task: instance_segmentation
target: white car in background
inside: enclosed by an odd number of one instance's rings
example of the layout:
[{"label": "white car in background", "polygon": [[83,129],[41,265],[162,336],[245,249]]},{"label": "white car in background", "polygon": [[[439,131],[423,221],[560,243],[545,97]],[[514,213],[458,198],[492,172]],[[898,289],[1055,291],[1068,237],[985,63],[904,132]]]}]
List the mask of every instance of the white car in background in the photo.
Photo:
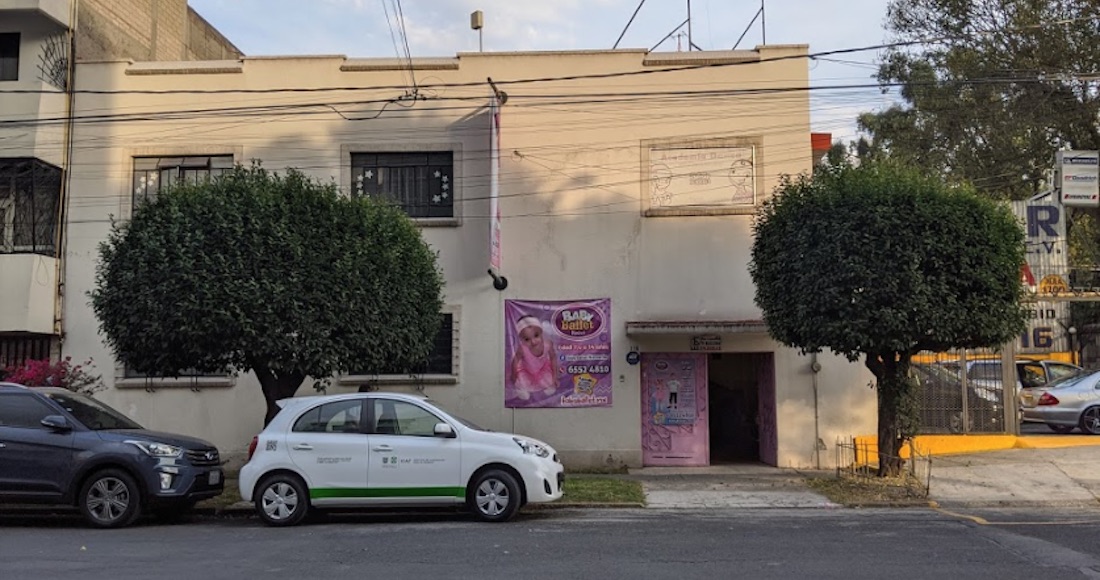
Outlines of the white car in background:
[{"label": "white car in background", "polygon": [[553,448],[543,442],[517,435],[487,431],[442,410],[425,397],[394,393],[375,392],[291,398],[279,401],[282,410],[252,442],[249,460],[240,473],[239,484],[242,500],[254,502],[258,514],[265,523],[279,527],[299,524],[312,508],[467,506],[479,519],[496,522],[510,520],[525,503],[550,502],[561,498],[565,472]]}]

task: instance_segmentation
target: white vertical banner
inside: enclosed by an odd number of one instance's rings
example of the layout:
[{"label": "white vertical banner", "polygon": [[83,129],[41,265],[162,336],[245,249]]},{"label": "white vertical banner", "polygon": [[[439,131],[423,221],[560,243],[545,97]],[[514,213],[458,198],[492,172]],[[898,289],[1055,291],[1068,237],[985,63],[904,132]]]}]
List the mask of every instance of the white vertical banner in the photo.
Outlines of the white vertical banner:
[{"label": "white vertical banner", "polygon": [[1011,205],[1015,214],[1025,231],[1026,261],[1022,266],[1021,281],[1028,291],[1037,295],[1040,300],[1027,303],[1028,325],[1018,342],[1017,349],[1019,353],[1043,353],[1069,351],[1068,329],[1069,325],[1069,302],[1042,300],[1043,296],[1066,295],[1069,291],[1068,243],[1066,221],[1067,210],[1060,204],[1030,201],[1012,201]]},{"label": "white vertical banner", "polygon": [[490,147],[490,183],[489,188],[490,208],[489,212],[490,224],[490,269],[497,273],[501,272],[501,218],[499,198],[500,138],[500,101],[494,91],[490,98],[490,120],[489,135]]},{"label": "white vertical banner", "polygon": [[1096,151],[1057,151],[1056,156],[1057,182],[1055,186],[1059,188],[1061,203],[1066,206],[1085,207],[1100,207],[1100,154]]}]

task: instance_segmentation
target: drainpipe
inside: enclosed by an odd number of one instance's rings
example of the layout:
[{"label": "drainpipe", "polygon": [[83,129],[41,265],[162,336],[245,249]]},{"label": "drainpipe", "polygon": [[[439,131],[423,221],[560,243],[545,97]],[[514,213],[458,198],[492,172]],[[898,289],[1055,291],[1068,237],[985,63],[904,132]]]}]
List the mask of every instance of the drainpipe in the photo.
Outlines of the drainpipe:
[{"label": "drainpipe", "polygon": [[57,290],[55,300],[55,321],[54,330],[58,338],[58,346],[59,356],[63,350],[64,336],[64,302],[68,237],[67,233],[68,211],[71,184],[75,98],[75,67],[77,54],[76,45],[79,0],[70,0],[69,47],[66,94],[66,118],[63,142],[63,160],[62,164],[63,174],[59,193],[55,242],[55,250],[57,257]]},{"label": "drainpipe", "polygon": [[822,443],[819,430],[819,405],[818,374],[822,368],[817,359],[817,353],[811,353],[811,362],[810,366],[812,379],[813,398],[814,406],[814,429],[815,439],[814,443],[815,451],[815,464],[817,469],[821,470],[821,457]]}]

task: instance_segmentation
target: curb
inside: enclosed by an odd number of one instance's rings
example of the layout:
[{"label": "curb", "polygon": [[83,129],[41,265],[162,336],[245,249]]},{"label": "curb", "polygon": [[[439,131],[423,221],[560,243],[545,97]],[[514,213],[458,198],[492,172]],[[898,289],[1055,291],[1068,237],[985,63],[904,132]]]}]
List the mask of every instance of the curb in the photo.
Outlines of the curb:
[{"label": "curb", "polygon": [[[522,510],[527,511],[543,511],[563,509],[638,509],[646,507],[644,503],[638,502],[554,502],[548,503],[527,504]],[[233,505],[222,507],[200,507],[193,509],[192,514],[200,516],[215,517],[250,516],[256,512],[251,503],[239,502]]]}]

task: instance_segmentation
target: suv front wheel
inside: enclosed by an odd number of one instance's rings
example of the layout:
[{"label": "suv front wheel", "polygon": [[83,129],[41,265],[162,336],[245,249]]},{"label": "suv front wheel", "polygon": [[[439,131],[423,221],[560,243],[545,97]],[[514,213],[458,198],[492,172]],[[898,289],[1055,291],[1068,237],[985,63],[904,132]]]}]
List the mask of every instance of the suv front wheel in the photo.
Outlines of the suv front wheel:
[{"label": "suv front wheel", "polygon": [[125,472],[118,469],[106,469],[95,473],[87,479],[81,489],[77,505],[85,518],[93,527],[108,528],[122,527],[131,524],[141,513],[141,499],[140,492],[133,478]]}]

